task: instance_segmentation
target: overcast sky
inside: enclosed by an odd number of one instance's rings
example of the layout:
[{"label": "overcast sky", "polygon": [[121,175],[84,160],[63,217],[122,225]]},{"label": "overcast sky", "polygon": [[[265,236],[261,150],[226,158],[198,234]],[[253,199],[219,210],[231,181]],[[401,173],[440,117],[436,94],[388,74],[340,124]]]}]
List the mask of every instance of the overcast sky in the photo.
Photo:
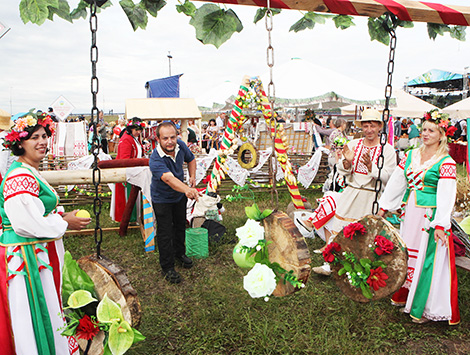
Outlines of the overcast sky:
[{"label": "overcast sky", "polygon": [[[157,18],[149,17],[147,29],[134,32],[118,2],[114,0],[114,5],[99,14],[97,40],[99,55],[97,74],[99,78],[98,106],[105,111],[124,112],[126,98],[143,98],[146,94],[144,86],[147,81],[167,76],[169,69],[167,54],[172,51],[171,74],[183,73],[181,96],[199,98],[228,80],[238,86],[244,75],[265,77],[267,70],[266,58],[267,36],[264,21],[253,24],[256,7],[229,5],[238,15],[244,26],[243,32],[236,34],[218,49],[211,45],[204,45],[195,39],[195,29],[189,23],[189,17],[177,13],[174,0],[167,0],[167,4],[159,13]],[[19,15],[18,0],[1,0],[0,5],[0,22],[12,28],[0,41],[0,108],[15,114],[33,108],[46,110],[61,94],[75,106],[74,113],[88,113],[91,107],[90,78],[90,47],[91,39],[88,20],[78,20],[71,24],[59,18],[39,26],[22,22]],[[275,62],[273,70],[277,91],[282,83],[276,83],[276,68],[282,68],[291,58],[296,57],[346,76],[381,90],[385,88],[388,47],[375,41],[370,41],[365,18],[355,18],[356,27],[342,31],[334,27],[332,21],[298,33],[289,32],[290,26],[303,16],[299,11],[285,10],[274,18],[273,42]],[[470,33],[467,29],[467,42],[460,42],[447,35],[433,41],[428,38],[425,24],[416,23],[414,29],[397,29],[397,49],[393,87],[402,87],[406,77],[413,78],[431,69],[438,69],[463,72],[465,67],[470,66]],[[444,4],[468,6],[468,0],[427,0]],[[79,1],[69,0],[70,4],[74,5]],[[194,2],[198,8],[204,3]],[[337,92],[342,91],[340,82]]]}]

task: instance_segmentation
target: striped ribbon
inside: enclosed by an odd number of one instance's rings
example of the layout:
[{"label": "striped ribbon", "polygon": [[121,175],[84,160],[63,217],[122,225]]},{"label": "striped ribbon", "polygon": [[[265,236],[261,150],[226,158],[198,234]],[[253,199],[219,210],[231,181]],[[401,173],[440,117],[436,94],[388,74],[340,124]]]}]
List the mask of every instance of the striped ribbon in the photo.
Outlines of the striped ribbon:
[{"label": "striped ribbon", "polygon": [[146,252],[151,252],[155,251],[155,230],[154,221],[155,223],[152,205],[146,197],[146,196],[142,195],[143,197],[143,212],[144,230],[143,234],[144,246]]}]

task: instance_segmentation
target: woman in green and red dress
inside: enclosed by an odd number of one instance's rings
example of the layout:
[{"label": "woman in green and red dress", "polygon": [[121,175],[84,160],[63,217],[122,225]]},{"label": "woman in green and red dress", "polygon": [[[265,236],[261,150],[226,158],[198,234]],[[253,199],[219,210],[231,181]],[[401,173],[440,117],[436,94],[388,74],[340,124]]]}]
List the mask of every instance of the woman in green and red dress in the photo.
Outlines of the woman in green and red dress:
[{"label": "woman in green and red dress", "polygon": [[59,201],[57,193],[41,176],[38,171],[40,163],[47,153],[47,140],[53,131],[53,123],[49,116],[30,112],[16,120],[11,132],[5,138],[4,145],[20,158],[10,167],[0,187],[0,213],[3,220],[3,232],[0,237],[0,342],[3,354],[67,354],[78,353],[78,346],[75,339],[62,336],[61,332],[65,322],[62,310],[61,287],[64,250],[62,238],[67,228],[77,230],[82,229],[90,222],[90,218],[80,218],[75,216],[76,211],[61,214],[56,211]]},{"label": "woman in green and red dress", "polygon": [[379,215],[383,216],[386,210],[395,210],[401,206],[403,212],[400,233],[407,246],[409,258],[407,278],[404,285],[392,298],[392,304],[405,307],[404,312],[409,313],[415,323],[424,323],[428,321],[447,321],[451,324],[459,324],[460,318],[457,295],[457,276],[455,266],[455,257],[453,241],[451,235],[451,215],[456,195],[456,164],[447,152],[447,141],[446,132],[449,122],[446,115],[440,114],[435,110],[425,114],[422,132],[422,147],[409,151],[393,173],[379,202],[381,209]]}]

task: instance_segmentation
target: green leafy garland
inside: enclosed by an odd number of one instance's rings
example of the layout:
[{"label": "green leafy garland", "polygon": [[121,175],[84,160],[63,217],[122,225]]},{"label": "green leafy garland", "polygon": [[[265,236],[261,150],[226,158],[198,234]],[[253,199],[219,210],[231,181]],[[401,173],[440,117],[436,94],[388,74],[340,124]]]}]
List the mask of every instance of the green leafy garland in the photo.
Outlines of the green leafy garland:
[{"label": "green leafy garland", "polygon": [[[198,8],[191,2],[187,0],[183,2],[178,0],[180,5],[176,5],[176,10],[191,18],[190,23],[196,30],[196,38],[204,44],[211,44],[218,48],[229,39],[234,33],[243,31],[243,25],[234,11],[213,3],[204,4]],[[21,19],[25,23],[29,22],[41,25],[47,20],[53,20],[55,15],[67,21],[71,22],[78,19],[87,17],[87,10],[90,6],[84,0],[80,0],[76,8],[71,11],[68,0],[21,0],[19,7]],[[166,4],[166,0],[141,0],[137,3],[132,0],[120,0],[119,3],[135,32],[138,28],[145,29],[148,23],[148,16],[157,17],[158,13]],[[355,25],[351,16],[345,15],[334,15],[300,11],[303,17],[290,27],[290,31],[298,32],[307,29],[313,29],[316,24],[323,24],[328,20],[332,20],[337,28],[343,30]],[[466,26],[452,26],[441,24],[428,23],[428,36],[433,40],[439,35],[449,33],[451,37],[464,42]],[[383,28],[383,23],[389,20],[383,15],[376,18],[369,18],[368,25],[370,38],[388,45],[390,38],[387,31]],[[258,8],[254,18],[254,24],[265,17],[267,12],[266,8]],[[413,23],[396,19],[394,23],[398,26],[406,28],[413,27]],[[106,1],[98,10],[104,9],[112,5],[111,1]],[[273,15],[279,14],[281,9],[271,9]]]}]

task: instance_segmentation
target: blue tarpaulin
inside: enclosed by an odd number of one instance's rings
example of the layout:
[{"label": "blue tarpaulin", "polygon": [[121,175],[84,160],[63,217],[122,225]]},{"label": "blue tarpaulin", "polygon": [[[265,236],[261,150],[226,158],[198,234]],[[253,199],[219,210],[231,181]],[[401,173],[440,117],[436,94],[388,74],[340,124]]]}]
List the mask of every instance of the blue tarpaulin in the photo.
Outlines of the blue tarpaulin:
[{"label": "blue tarpaulin", "polygon": [[179,93],[180,89],[179,78],[184,74],[180,74],[172,76],[149,81],[144,85],[147,90],[147,98],[175,97],[179,97]]}]

